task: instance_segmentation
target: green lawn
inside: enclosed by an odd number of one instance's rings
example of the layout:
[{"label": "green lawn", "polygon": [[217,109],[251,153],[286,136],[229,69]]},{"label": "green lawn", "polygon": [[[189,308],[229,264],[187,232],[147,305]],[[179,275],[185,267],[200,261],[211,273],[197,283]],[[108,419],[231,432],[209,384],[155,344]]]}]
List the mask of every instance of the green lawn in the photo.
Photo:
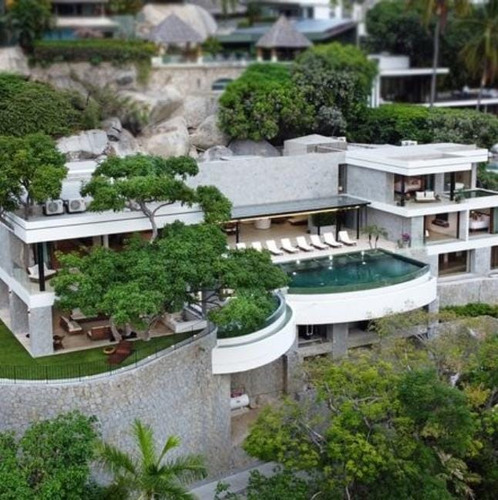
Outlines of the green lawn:
[{"label": "green lawn", "polygon": [[0,378],[31,379],[35,380],[80,377],[101,373],[132,364],[193,335],[193,333],[177,334],[152,339],[146,342],[141,340],[134,341],[134,353],[117,366],[110,366],[107,362],[107,357],[103,352],[103,347],[94,348],[80,351],[38,358],[32,358],[30,355],[3,323],[0,322]]}]

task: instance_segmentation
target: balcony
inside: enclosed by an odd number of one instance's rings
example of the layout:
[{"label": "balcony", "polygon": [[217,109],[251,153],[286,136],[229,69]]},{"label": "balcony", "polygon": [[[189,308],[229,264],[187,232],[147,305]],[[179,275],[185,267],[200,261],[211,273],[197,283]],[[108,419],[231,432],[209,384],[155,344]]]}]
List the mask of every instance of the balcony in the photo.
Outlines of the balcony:
[{"label": "balcony", "polygon": [[295,341],[296,334],[293,310],[287,304],[283,297],[279,295],[279,304],[276,310],[268,319],[264,326],[259,330],[243,335],[226,338],[218,338],[216,347],[212,351],[212,368],[213,374],[227,374],[248,371],[268,364],[276,360],[288,351]]}]

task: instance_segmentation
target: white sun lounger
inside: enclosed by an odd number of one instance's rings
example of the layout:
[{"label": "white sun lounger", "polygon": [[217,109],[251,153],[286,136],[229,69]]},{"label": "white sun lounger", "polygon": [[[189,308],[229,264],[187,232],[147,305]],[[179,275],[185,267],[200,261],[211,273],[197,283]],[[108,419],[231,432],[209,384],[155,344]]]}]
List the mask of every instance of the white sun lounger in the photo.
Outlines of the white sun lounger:
[{"label": "white sun lounger", "polygon": [[245,250],[247,248],[245,243],[241,242],[235,244],[235,248],[238,250]]},{"label": "white sun lounger", "polygon": [[266,246],[269,251],[274,255],[282,255],[285,253],[277,247],[275,240],[267,240],[266,242]]},{"label": "white sun lounger", "polygon": [[327,232],[323,234],[323,239],[324,243],[331,247],[335,248],[339,248],[342,247],[342,244],[336,241],[335,237],[332,232]]},{"label": "white sun lounger", "polygon": [[313,247],[309,245],[305,237],[303,236],[298,236],[296,239],[297,245],[300,249],[308,252],[309,251],[313,251]]},{"label": "white sun lounger", "polygon": [[252,242],[251,247],[252,245],[252,248],[260,252],[264,250],[262,244],[259,242]]},{"label": "white sun lounger", "polygon": [[292,245],[289,238],[285,238],[281,239],[281,248],[287,252],[290,253],[296,253],[300,250],[298,248]]},{"label": "white sun lounger", "polygon": [[339,241],[347,245],[348,246],[353,246],[357,244],[356,242],[351,240],[348,235],[347,231],[341,231],[338,233],[338,237]]},{"label": "white sun lounger", "polygon": [[322,249],[321,250],[329,248],[328,247],[328,246],[324,244],[321,240],[319,235],[315,234],[311,235],[310,234],[310,239],[311,245],[318,249]]}]

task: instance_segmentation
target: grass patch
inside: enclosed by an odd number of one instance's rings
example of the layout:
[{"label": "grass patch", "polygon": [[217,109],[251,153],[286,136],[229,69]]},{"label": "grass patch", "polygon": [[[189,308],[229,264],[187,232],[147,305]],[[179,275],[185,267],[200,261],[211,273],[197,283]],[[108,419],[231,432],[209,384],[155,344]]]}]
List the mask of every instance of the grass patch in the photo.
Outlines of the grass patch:
[{"label": "grass patch", "polygon": [[103,347],[88,349],[80,351],[37,358],[32,358],[26,350],[4,324],[0,322],[0,378],[36,380],[68,378],[76,378],[108,372],[130,365],[186,339],[198,332],[169,335],[152,339],[148,341],[138,340],[134,342],[134,352],[118,366],[110,366],[107,362],[107,357],[103,352]]}]

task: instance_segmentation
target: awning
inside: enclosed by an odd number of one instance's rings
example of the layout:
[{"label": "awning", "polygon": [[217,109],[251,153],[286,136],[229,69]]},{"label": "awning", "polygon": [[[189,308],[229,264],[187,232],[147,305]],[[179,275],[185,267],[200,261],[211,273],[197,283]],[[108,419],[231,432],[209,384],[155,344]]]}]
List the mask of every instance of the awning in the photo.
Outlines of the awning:
[{"label": "awning", "polygon": [[253,205],[249,205],[233,207],[231,220],[234,222],[254,220],[264,218],[274,218],[313,214],[318,213],[333,212],[345,210],[357,209],[370,204],[370,202],[352,197],[348,195],[337,195],[332,197],[288,201]]}]

